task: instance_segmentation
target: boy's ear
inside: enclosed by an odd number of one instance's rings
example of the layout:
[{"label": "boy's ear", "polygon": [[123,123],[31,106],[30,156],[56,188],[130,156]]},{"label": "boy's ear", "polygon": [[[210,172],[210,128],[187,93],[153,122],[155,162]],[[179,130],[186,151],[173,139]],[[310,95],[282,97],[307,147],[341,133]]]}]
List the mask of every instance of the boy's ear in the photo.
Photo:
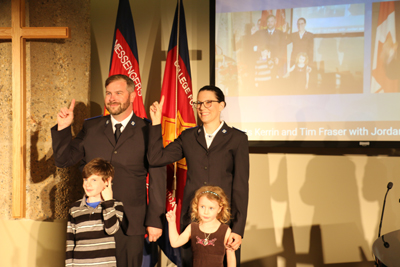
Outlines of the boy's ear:
[{"label": "boy's ear", "polygon": [[112,180],[112,177],[111,177],[107,178],[107,180],[105,182],[106,186],[107,185],[111,184]]}]

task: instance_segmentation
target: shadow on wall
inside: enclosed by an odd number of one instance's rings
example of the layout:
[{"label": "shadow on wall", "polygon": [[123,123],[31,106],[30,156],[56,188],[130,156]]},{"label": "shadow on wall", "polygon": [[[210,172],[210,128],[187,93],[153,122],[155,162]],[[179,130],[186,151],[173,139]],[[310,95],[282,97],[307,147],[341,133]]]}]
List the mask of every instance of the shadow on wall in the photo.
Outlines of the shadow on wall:
[{"label": "shadow on wall", "polygon": [[[41,129],[39,122],[38,126],[38,130],[32,133],[31,138],[31,178],[33,184],[41,183],[53,175],[55,177],[54,182],[50,183],[43,188],[40,194],[40,198],[42,202],[41,208],[42,206],[44,216],[42,218],[38,218],[39,221],[52,221],[55,219],[66,219],[69,207],[70,207],[71,203],[81,198],[83,194],[82,181],[78,163],[74,166],[62,169],[55,166],[53,154],[51,149],[45,154],[47,155],[39,159],[39,150],[38,146],[40,130],[49,131],[51,129]],[[74,122],[72,125],[72,130],[74,136],[79,132],[87,113],[87,108],[85,104],[79,101],[74,108]]]},{"label": "shadow on wall", "polygon": [[[154,17],[151,26],[151,31],[156,33],[155,35],[155,39],[150,42],[155,45],[153,47],[150,44],[146,49],[146,58],[139,59],[141,66],[145,66],[149,65],[149,72],[147,80],[147,87],[145,92],[145,96],[142,95],[144,102],[146,112],[148,114],[149,108],[154,101],[160,101],[161,90],[162,86],[162,81],[161,77],[163,77],[162,72],[162,66],[161,62],[166,61],[167,52],[161,51],[161,17]],[[142,82],[145,76],[142,73]],[[149,56],[152,60],[146,60]],[[143,88],[142,89],[142,93],[143,95]]]},{"label": "shadow on wall", "polygon": [[[31,151],[30,155],[31,173],[31,179],[32,183],[36,184],[44,182],[53,175],[55,175],[56,169],[53,156],[52,154],[52,150],[47,151],[46,155],[39,159],[39,149],[38,144],[40,143],[39,136],[39,132],[43,129],[40,121],[37,125],[37,130],[31,133]],[[37,220],[44,221],[50,221],[54,219],[55,205],[55,199],[56,183],[57,182],[53,181],[44,186],[40,194],[40,198],[42,202],[42,207],[44,216]]]},{"label": "shadow on wall", "polygon": [[355,175],[355,164],[346,157],[330,157],[330,161],[328,165],[325,157],[315,157],[309,161],[306,172],[306,179],[300,190],[300,195],[303,202],[308,205],[313,206],[314,210],[312,225],[320,225],[322,236],[322,245],[325,262],[356,262],[360,260],[359,254],[360,246],[364,252],[370,254],[370,248],[365,238],[362,222],[359,192]]},{"label": "shadow on wall", "polygon": [[97,102],[91,101],[90,102],[90,117],[95,117],[103,115],[104,111],[104,105],[100,106]]},{"label": "shadow on wall", "polygon": [[[90,79],[91,77],[90,86],[90,117],[98,116],[103,114],[103,110],[102,105],[104,102],[104,93],[103,89],[105,80],[103,81],[100,64],[99,54],[96,40],[95,35],[93,29],[93,25],[91,25],[91,60],[90,64],[91,68],[91,72]],[[111,49],[110,54],[111,56]]]},{"label": "shadow on wall", "polygon": [[[373,219],[375,227],[373,230],[374,236],[376,239],[378,236],[379,227],[384,197],[387,189],[388,182],[393,182],[394,188],[388,193],[382,226],[381,235],[399,228],[396,216],[398,213],[398,206],[393,206],[393,203],[398,203],[398,191],[399,193],[398,184],[395,180],[390,181],[390,177],[396,177],[400,172],[400,167],[395,158],[387,159],[382,159],[371,157],[369,157],[365,166],[362,191],[363,197],[368,201],[372,203],[377,202],[379,208],[376,212]],[[389,170],[385,164],[391,161],[394,161],[390,165],[395,167]]]},{"label": "shadow on wall", "polygon": [[[265,190],[266,197],[263,201],[263,213],[269,214],[264,220],[272,220],[273,228],[269,227],[259,229],[255,226],[246,230],[242,254],[261,255],[242,263],[243,267],[263,266],[294,267],[300,264],[317,267],[324,266],[356,266],[362,267],[373,266],[370,243],[377,232],[383,198],[387,182],[387,177],[392,177],[399,172],[400,166],[392,170],[387,166],[398,166],[390,159],[381,160],[369,157],[366,162],[364,175],[357,183],[356,174],[356,167],[349,157],[341,156],[311,156],[302,170],[298,170],[300,175],[305,170],[304,182],[300,177],[287,175],[287,170],[294,167],[292,160],[288,161],[284,155],[280,160],[269,164],[278,165],[277,179],[271,179],[271,183]],[[375,207],[375,202],[379,203],[379,211],[368,211],[368,217],[373,217],[365,224],[366,218],[362,221],[361,202],[362,198],[371,203],[364,203],[363,211],[371,205]],[[388,215],[387,222],[391,221],[395,225],[395,210],[387,210]],[[381,193],[377,193],[377,187],[382,187]],[[388,229],[396,227],[387,224]],[[300,209],[300,211],[290,212],[294,209]]]},{"label": "shadow on wall", "polygon": [[[321,227],[317,225],[313,225],[311,228],[310,237],[310,245],[308,253],[296,253],[294,240],[293,229],[292,227],[286,228],[284,230],[282,244],[283,251],[279,253],[270,256],[241,263],[241,267],[258,267],[258,266],[278,267],[278,262],[284,262],[284,267],[295,267],[299,264],[305,264],[317,267],[358,267],[369,267],[373,265],[373,261],[368,261],[361,247],[358,248],[359,255],[362,260],[358,262],[350,262],[342,263],[326,264],[324,258],[322,236],[321,231]],[[250,230],[246,232],[246,236],[253,236],[266,235],[259,232],[260,230]],[[273,232],[273,230],[261,230],[262,231],[269,231]],[[262,246],[262,243],[257,245]]]}]

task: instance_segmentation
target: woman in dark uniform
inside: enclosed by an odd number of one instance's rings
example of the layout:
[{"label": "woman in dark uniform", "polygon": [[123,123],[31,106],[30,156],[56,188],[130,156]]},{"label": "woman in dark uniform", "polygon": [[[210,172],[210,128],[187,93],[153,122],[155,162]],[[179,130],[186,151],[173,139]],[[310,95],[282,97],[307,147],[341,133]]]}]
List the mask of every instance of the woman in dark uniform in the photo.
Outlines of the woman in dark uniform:
[{"label": "woman in dark uniform", "polygon": [[[150,113],[153,125],[150,130],[148,161],[151,166],[164,166],[180,160],[185,157],[188,170],[182,205],[181,218],[180,222],[182,232],[190,222],[190,202],[196,190],[202,186],[207,185],[219,186],[225,191],[230,202],[232,217],[230,224],[232,231],[227,245],[236,251],[237,266],[240,266],[240,252],[239,248],[243,237],[247,214],[248,198],[249,163],[249,152],[247,135],[239,130],[230,127],[220,118],[221,112],[226,105],[224,94],[217,86],[205,86],[200,89],[194,106],[203,125],[187,129],[173,142],[163,149],[161,126],[163,98],[160,103],[154,102],[150,109]],[[186,255],[191,249],[182,249],[182,259],[184,266],[191,266],[191,257]]]}]

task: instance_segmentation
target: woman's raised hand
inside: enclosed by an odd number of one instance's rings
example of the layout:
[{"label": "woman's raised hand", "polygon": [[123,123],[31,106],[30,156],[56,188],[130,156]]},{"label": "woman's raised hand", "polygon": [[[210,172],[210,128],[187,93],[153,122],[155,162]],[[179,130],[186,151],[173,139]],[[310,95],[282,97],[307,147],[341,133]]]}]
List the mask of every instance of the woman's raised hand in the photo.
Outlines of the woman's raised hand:
[{"label": "woman's raised hand", "polygon": [[159,104],[156,100],[150,107],[150,116],[152,121],[152,125],[156,125],[161,124],[162,114],[162,110],[164,102],[164,97],[163,95]]}]

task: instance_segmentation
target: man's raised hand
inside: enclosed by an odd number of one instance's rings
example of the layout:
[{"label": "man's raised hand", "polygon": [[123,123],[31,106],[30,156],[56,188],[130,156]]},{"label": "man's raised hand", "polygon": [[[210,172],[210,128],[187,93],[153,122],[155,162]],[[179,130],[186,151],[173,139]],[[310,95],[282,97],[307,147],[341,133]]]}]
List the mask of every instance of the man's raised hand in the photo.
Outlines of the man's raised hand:
[{"label": "man's raised hand", "polygon": [[58,131],[60,131],[66,128],[72,124],[74,117],[74,115],[75,99],[72,99],[71,103],[69,108],[65,107],[61,108],[58,114],[57,115]]}]

